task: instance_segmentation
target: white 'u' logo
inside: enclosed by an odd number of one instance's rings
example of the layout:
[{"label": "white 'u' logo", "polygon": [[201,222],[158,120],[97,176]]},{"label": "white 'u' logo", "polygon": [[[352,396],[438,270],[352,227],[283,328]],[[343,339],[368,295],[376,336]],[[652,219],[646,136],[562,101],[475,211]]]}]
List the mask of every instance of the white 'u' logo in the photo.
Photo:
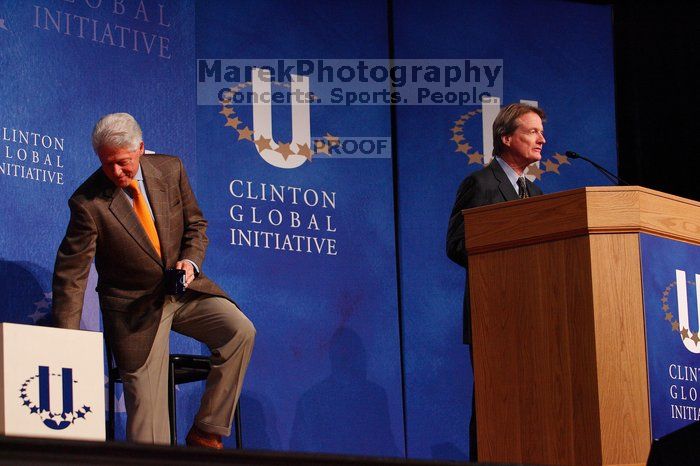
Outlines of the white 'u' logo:
[{"label": "white 'u' logo", "polygon": [[[269,70],[263,68],[253,69],[252,78],[252,90],[254,96],[267,96],[264,103],[259,100],[253,104],[253,113],[254,139],[257,140],[261,137],[271,140],[271,148],[259,150],[256,144],[256,149],[264,160],[275,167],[289,169],[300,167],[307,159],[303,155],[291,154],[285,159],[282,153],[276,150],[279,146],[272,133],[272,111],[270,99],[271,94],[271,83]],[[291,149],[296,145],[296,152],[303,145],[313,149],[311,145],[310,126],[310,107],[308,102],[298,102],[301,98],[306,99],[309,95],[309,78],[304,76],[291,75],[293,78],[291,84],[291,92],[292,136]]]},{"label": "white 'u' logo", "polygon": [[[676,269],[676,282],[680,330],[686,329],[690,332],[689,316],[686,285],[686,275],[684,271]],[[698,316],[699,326],[700,324],[700,287],[697,286],[700,284],[700,275],[696,274],[695,276],[696,290],[696,305]],[[700,353],[700,347],[690,338],[683,338],[682,340],[686,348],[693,353]],[[700,332],[700,329],[694,333]]]}]

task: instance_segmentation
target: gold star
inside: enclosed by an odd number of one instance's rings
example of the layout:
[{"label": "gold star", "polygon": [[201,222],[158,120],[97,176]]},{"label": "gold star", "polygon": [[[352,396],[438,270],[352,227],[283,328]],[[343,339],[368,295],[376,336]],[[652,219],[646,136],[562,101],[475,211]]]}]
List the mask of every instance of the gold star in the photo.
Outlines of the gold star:
[{"label": "gold star", "polygon": [[680,333],[681,333],[682,339],[684,339],[688,338],[688,329],[684,328],[683,327]]},{"label": "gold star", "polygon": [[40,301],[35,302],[34,305],[36,306],[37,310],[42,309],[50,309],[50,302],[45,299],[45,298]]},{"label": "gold star", "polygon": [[667,297],[663,297],[661,300],[662,303],[666,303],[668,300],[668,298]]},{"label": "gold star", "polygon": [[465,121],[466,120],[459,119],[455,121],[455,125],[456,127],[460,127],[464,125]]},{"label": "gold star", "polygon": [[238,131],[239,136],[238,137],[238,141],[245,139],[251,141],[252,141],[252,139],[253,131],[251,130],[246,126]]},{"label": "gold star", "polygon": [[666,313],[665,316],[665,320],[670,321],[672,320],[673,316],[673,314],[671,313]]},{"label": "gold star", "polygon": [[236,118],[231,119],[229,118],[228,117],[225,126],[230,126],[236,129],[240,124],[241,123],[240,119],[236,117]]},{"label": "gold star", "polygon": [[316,153],[324,153],[328,155],[330,155],[328,150],[328,146],[324,141],[320,140],[315,140],[315,145]]},{"label": "gold star", "polygon": [[455,143],[459,143],[464,140],[464,137],[458,134],[454,134],[452,138],[449,140],[453,140]]},{"label": "gold star", "polygon": [[261,136],[256,140],[254,141],[256,145],[259,152],[266,149],[271,149],[270,143],[271,139],[263,138],[265,137]]},{"label": "gold star", "polygon": [[233,108],[227,107],[223,107],[223,108],[219,113],[227,117],[228,118],[233,112],[234,114]]},{"label": "gold star", "polygon": [[276,151],[282,155],[285,161],[290,155],[294,154],[290,147],[290,143],[282,143],[281,140]]},{"label": "gold star", "polygon": [[304,145],[298,145],[298,149],[297,154],[305,157],[310,161],[312,160],[313,154],[310,148],[307,144],[302,144]]},{"label": "gold star", "polygon": [[341,138],[334,136],[327,132],[325,136],[331,146],[339,145],[340,143],[340,139]]},{"label": "gold star", "polygon": [[700,340],[700,338],[696,332],[690,339],[697,345]]},{"label": "gold star", "polygon": [[663,296],[668,296],[669,294],[669,290],[665,290],[663,293]]},{"label": "gold star", "polygon": [[669,310],[669,306],[667,304],[663,304],[665,305],[662,305],[662,309],[663,311],[667,311]]},{"label": "gold star", "polygon": [[468,164],[478,163],[482,163],[483,154],[482,154],[477,151],[473,153],[468,155],[469,160]]},{"label": "gold star", "polygon": [[471,115],[468,114],[470,113],[466,113],[461,115],[460,114],[460,118],[464,120],[465,120],[469,119]]},{"label": "gold star", "polygon": [[462,152],[466,155],[471,148],[472,150],[472,146],[471,146],[467,143],[463,143],[465,144],[458,144],[456,149],[455,152]]},{"label": "gold star", "polygon": [[459,133],[462,132],[462,128],[457,126],[454,126],[451,130],[453,134]]},{"label": "gold star", "polygon": [[531,164],[527,169],[527,174],[530,175],[534,176],[537,180],[541,180],[542,174],[545,172],[539,168],[536,164]]},{"label": "gold star", "polygon": [[558,174],[559,174],[558,169],[558,164],[555,163],[550,160],[552,159],[545,161],[546,172],[554,172]]},{"label": "gold star", "polygon": [[557,153],[555,153],[554,157],[559,163],[559,165],[564,164],[570,164],[570,163],[567,156]]},{"label": "gold star", "polygon": [[674,321],[673,323],[672,321],[672,330],[674,331],[678,331],[679,329],[679,323],[678,321]]}]

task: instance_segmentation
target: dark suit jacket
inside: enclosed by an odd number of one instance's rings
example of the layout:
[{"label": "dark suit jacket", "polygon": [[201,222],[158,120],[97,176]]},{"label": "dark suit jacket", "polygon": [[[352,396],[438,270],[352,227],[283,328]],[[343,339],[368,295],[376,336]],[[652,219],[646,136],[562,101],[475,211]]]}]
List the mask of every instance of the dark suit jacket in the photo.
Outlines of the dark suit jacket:
[{"label": "dark suit jacket", "polygon": [[[208,241],[205,232],[207,224],[197,204],[182,163],[179,158],[163,155],[143,155],[140,163],[148,198],[153,212],[161,246],[162,258],[156,252],[139,221],[126,193],[111,182],[99,168],[76,191],[69,200],[71,215],[66,234],[57,252],[53,280],[53,318],[57,327],[79,329],[84,293],[91,263],[94,257],[98,278],[97,292],[99,296],[106,339],[114,354],[118,366],[125,370],[134,370],[143,365],[150,351],[161,316],[164,297],[163,277],[165,268],[172,268],[178,260],[189,259],[202,268]],[[188,288],[199,292],[228,298],[222,290],[201,272]]]},{"label": "dark suit jacket", "polygon": [[[464,223],[461,211],[465,209],[519,199],[519,197],[499,163],[494,158],[489,165],[475,172],[463,180],[458,189],[456,199],[451,214],[448,227],[446,246],[447,255],[452,260],[463,267],[467,268],[467,256],[465,247],[464,228]],[[471,343],[470,300],[469,294],[468,273],[467,269],[463,304],[463,338],[465,343]],[[530,196],[542,195],[541,189],[527,179],[527,185]]]}]

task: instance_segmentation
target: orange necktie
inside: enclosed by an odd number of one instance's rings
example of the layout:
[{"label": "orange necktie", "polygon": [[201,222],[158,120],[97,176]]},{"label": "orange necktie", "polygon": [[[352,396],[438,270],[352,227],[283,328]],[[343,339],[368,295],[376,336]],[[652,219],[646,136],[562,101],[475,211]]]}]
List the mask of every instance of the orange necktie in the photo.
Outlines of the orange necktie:
[{"label": "orange necktie", "polygon": [[132,180],[130,186],[133,195],[134,207],[135,212],[146,232],[148,237],[158,253],[161,257],[161,251],[160,244],[154,221],[151,216],[148,206],[139,188],[137,180]]}]

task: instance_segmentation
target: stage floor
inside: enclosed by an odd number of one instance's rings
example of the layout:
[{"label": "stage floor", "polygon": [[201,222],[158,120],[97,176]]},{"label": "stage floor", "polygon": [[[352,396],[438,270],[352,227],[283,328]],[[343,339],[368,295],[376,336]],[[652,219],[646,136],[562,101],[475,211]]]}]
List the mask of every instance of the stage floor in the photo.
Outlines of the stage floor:
[{"label": "stage floor", "polygon": [[124,442],[90,442],[64,441],[0,436],[0,465],[73,465],[78,464],[101,465],[119,465],[130,464],[153,465],[211,465],[222,464],[267,466],[290,465],[336,466],[355,465],[421,465],[426,466],[449,465],[453,466],[475,464],[463,462],[410,460],[390,458],[377,458],[334,455],[242,450],[211,451],[198,448],[136,445]]}]

